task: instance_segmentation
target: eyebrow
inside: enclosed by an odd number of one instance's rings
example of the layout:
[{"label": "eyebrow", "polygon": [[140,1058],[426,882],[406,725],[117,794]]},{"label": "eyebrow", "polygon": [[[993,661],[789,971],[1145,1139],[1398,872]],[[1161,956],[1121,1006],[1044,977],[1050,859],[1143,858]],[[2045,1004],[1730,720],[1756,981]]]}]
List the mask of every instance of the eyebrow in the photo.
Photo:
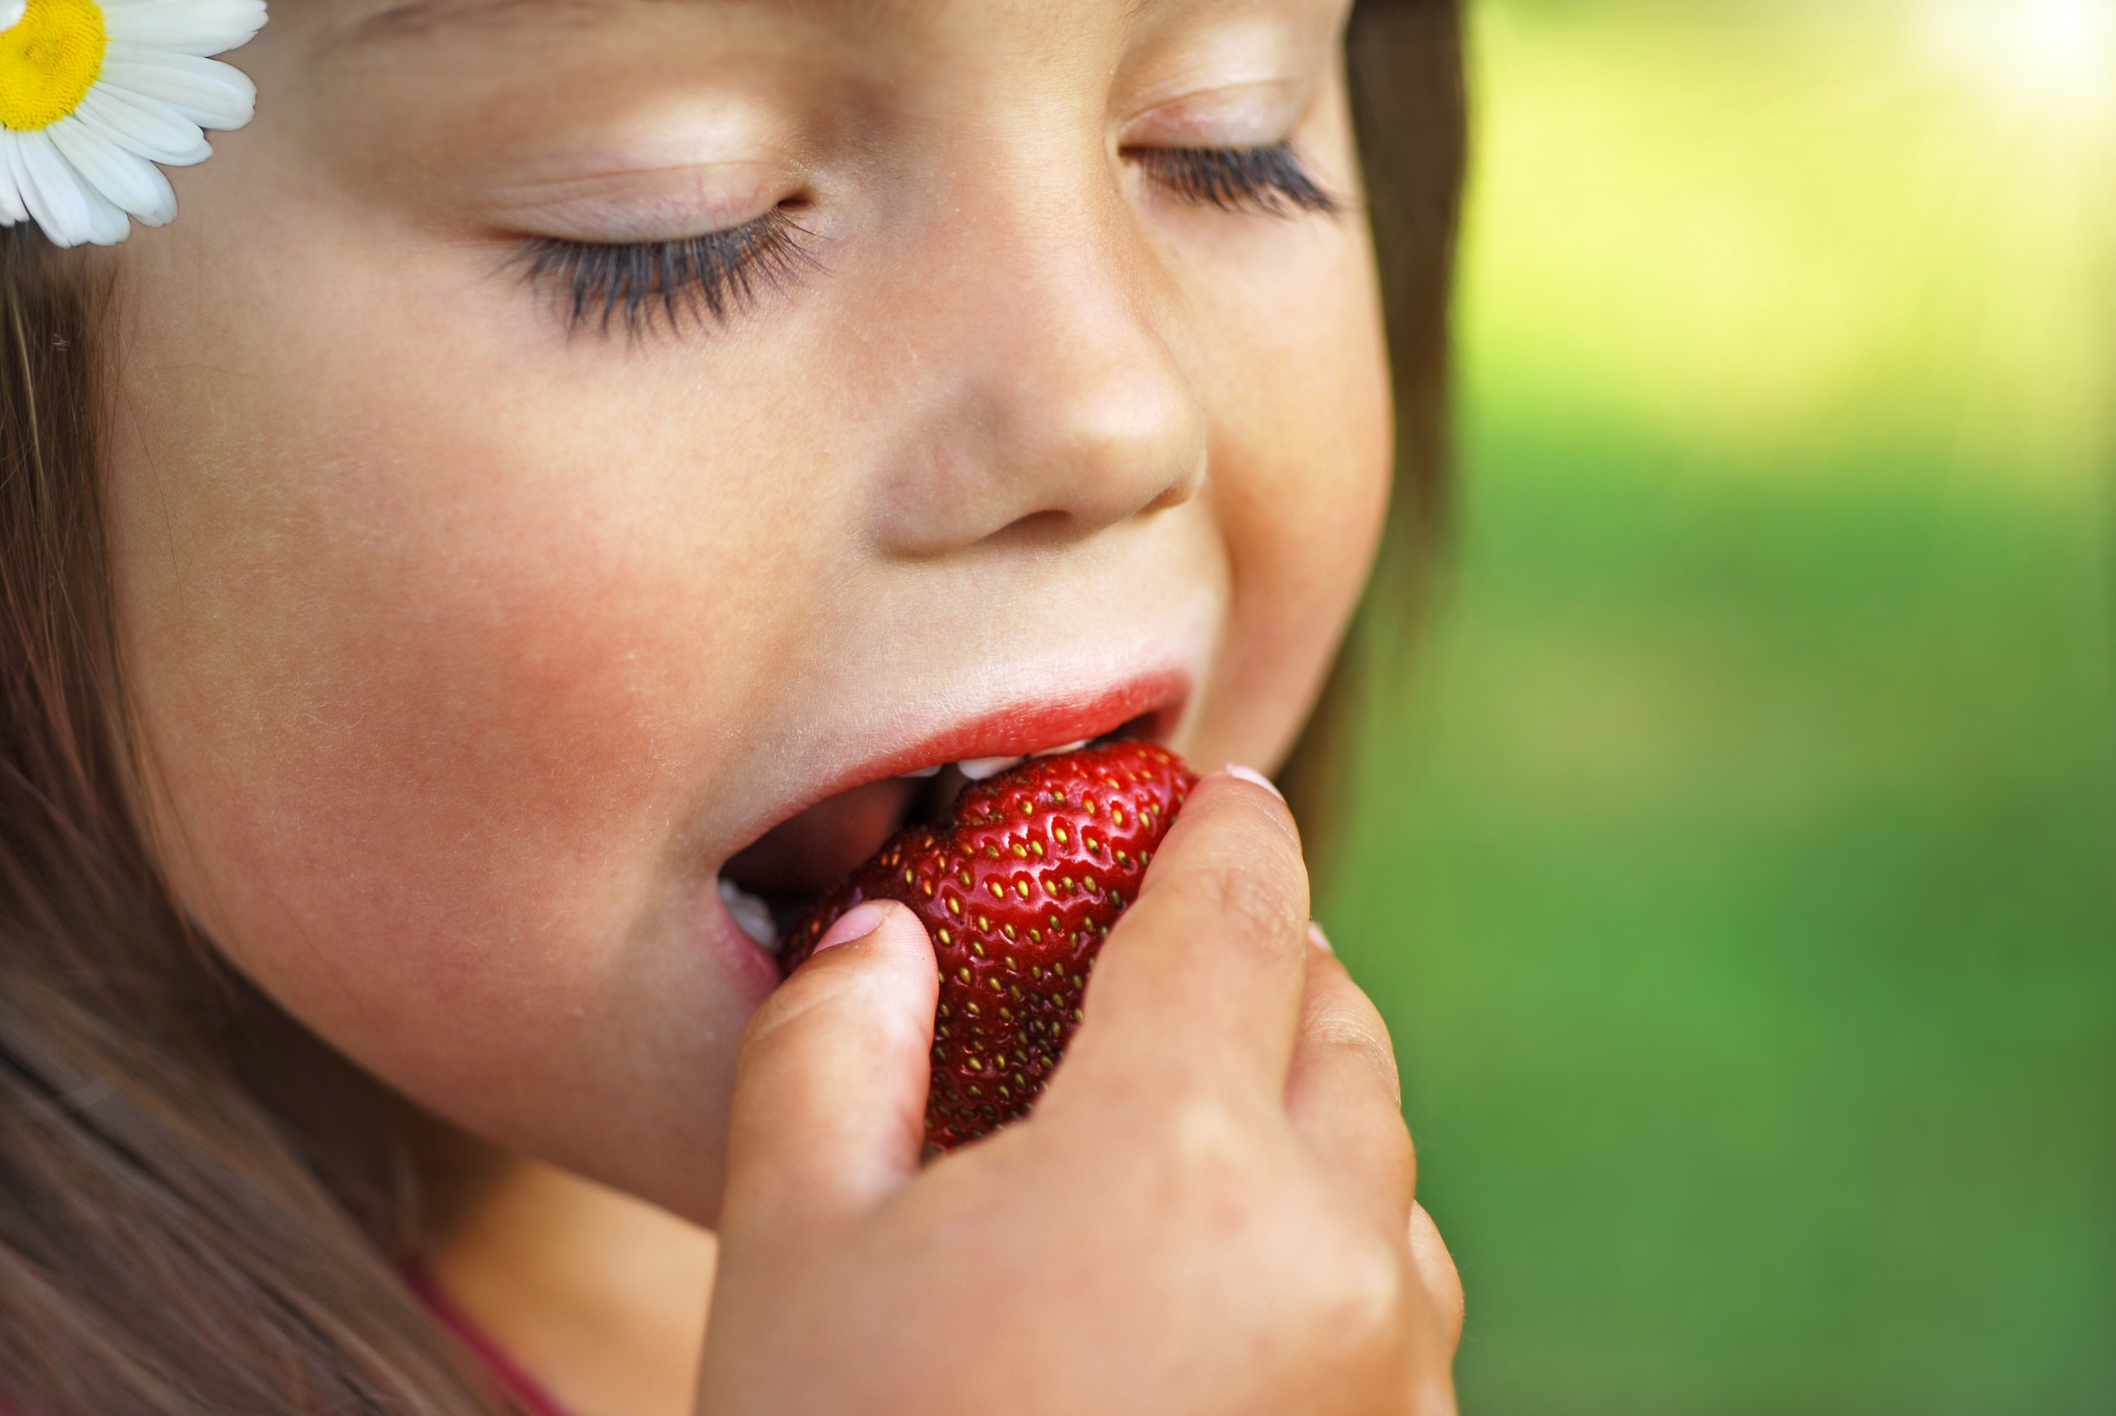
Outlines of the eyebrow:
[{"label": "eyebrow", "polygon": [[[754,4],[756,0],[402,0],[354,22],[326,41],[323,48],[356,47],[425,35],[438,30],[459,27],[502,27],[554,22],[574,26],[598,23],[640,3],[673,3],[698,8],[732,8]],[[903,17],[938,8],[946,0],[770,0],[774,5],[823,11],[842,17],[871,17],[887,12]]]},{"label": "eyebrow", "polygon": [[617,8],[612,0],[401,0],[344,28],[330,40],[329,47],[356,46],[425,34],[435,29],[463,25],[502,25],[543,18],[591,21]]}]

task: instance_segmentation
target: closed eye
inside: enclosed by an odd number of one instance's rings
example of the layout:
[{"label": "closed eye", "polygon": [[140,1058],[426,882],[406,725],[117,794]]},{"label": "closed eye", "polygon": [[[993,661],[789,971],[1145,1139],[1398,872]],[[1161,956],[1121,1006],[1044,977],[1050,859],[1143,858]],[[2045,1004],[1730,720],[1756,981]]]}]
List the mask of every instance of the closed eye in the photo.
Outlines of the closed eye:
[{"label": "closed eye", "polygon": [[525,281],[549,294],[569,332],[592,326],[607,335],[616,327],[637,338],[664,318],[673,333],[692,321],[721,323],[751,305],[763,293],[780,289],[816,263],[803,244],[808,234],[782,205],[739,227],[670,241],[627,243],[591,243],[552,237],[532,237],[510,264],[519,268]]},{"label": "closed eye", "polygon": [[[721,324],[753,303],[760,294],[783,288],[816,263],[802,242],[809,234],[782,205],[739,227],[671,241],[599,244],[554,237],[532,237],[511,262],[526,282],[547,294],[569,332],[591,327],[606,335],[619,327],[635,339],[664,319],[673,333],[692,321]],[[1344,205],[1314,181],[1288,143],[1246,148],[1136,147],[1123,153],[1163,190],[1185,203],[1226,212],[1286,216],[1339,213]]]},{"label": "closed eye", "polygon": [[1165,191],[1186,202],[1227,212],[1248,212],[1285,216],[1307,213],[1334,214],[1342,210],[1342,203],[1313,181],[1289,143],[1243,148],[1135,147],[1123,153]]}]

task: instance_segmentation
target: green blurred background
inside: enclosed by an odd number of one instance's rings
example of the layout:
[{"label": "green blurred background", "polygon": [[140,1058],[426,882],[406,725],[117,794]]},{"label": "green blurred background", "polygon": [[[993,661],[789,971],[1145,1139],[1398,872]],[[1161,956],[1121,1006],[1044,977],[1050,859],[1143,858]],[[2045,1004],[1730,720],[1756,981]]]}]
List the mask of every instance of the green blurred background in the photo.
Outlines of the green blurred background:
[{"label": "green blurred background", "polygon": [[1459,1380],[1469,1414],[2116,1413],[2116,690],[2110,470],[2116,429],[2116,0],[1473,1],[1471,73],[1479,121],[1458,322],[1460,482],[1454,553],[1407,684],[1374,694],[1354,837],[1323,915],[1395,1028],[1421,1153],[1421,1193],[1454,1246],[1471,1298]]}]

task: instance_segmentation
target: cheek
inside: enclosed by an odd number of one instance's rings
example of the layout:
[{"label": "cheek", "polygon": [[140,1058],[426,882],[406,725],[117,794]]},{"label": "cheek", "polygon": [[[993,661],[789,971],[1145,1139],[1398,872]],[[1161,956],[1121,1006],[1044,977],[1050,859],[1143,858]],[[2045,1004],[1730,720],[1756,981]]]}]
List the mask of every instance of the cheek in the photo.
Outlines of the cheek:
[{"label": "cheek", "polygon": [[1241,358],[1215,368],[1214,510],[1229,548],[1233,591],[1227,649],[1216,674],[1210,738],[1201,758],[1276,763],[1289,748],[1313,706],[1365,581],[1380,537],[1390,493],[1393,431],[1386,351],[1366,246],[1357,238],[1334,247],[1313,280],[1295,289],[1255,291],[1220,344]]},{"label": "cheek", "polygon": [[[701,871],[699,783],[722,781],[747,704],[776,692],[783,665],[763,647],[792,635],[803,607],[744,572],[776,508],[727,491],[702,515],[701,478],[614,456],[601,429],[537,423],[519,405],[464,406],[468,391],[512,385],[476,374],[478,350],[439,350],[431,367],[343,368],[324,351],[289,351],[285,382],[244,390],[135,378],[138,423],[113,460],[121,618],[129,670],[158,784],[157,833],[182,898],[241,967],[330,1042],[424,1102],[488,1135],[698,1213],[702,1200],[668,1191],[669,1175],[709,1176],[719,1117],[707,1098],[724,1087],[741,1021],[777,979],[769,962],[726,928]],[[192,411],[210,407],[245,434],[231,443]]]}]

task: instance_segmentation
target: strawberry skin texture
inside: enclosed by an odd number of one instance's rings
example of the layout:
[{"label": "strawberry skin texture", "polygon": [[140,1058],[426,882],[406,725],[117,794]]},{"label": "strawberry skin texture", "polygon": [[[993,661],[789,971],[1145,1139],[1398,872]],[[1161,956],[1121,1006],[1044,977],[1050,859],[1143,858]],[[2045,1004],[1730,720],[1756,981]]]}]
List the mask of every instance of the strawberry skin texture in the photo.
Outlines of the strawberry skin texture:
[{"label": "strawberry skin texture", "polygon": [[1197,778],[1175,754],[1150,743],[1126,741],[1028,761],[962,791],[948,830],[915,827],[899,832],[795,928],[781,953],[787,973],[800,966],[835,919],[865,899],[892,899],[911,907],[932,938],[941,976],[926,1121],[928,1142],[946,1150],[973,1140],[1024,1114],[1042,1090],[1077,1024],[1087,975],[1111,927],[1136,896],[1152,854]]}]

